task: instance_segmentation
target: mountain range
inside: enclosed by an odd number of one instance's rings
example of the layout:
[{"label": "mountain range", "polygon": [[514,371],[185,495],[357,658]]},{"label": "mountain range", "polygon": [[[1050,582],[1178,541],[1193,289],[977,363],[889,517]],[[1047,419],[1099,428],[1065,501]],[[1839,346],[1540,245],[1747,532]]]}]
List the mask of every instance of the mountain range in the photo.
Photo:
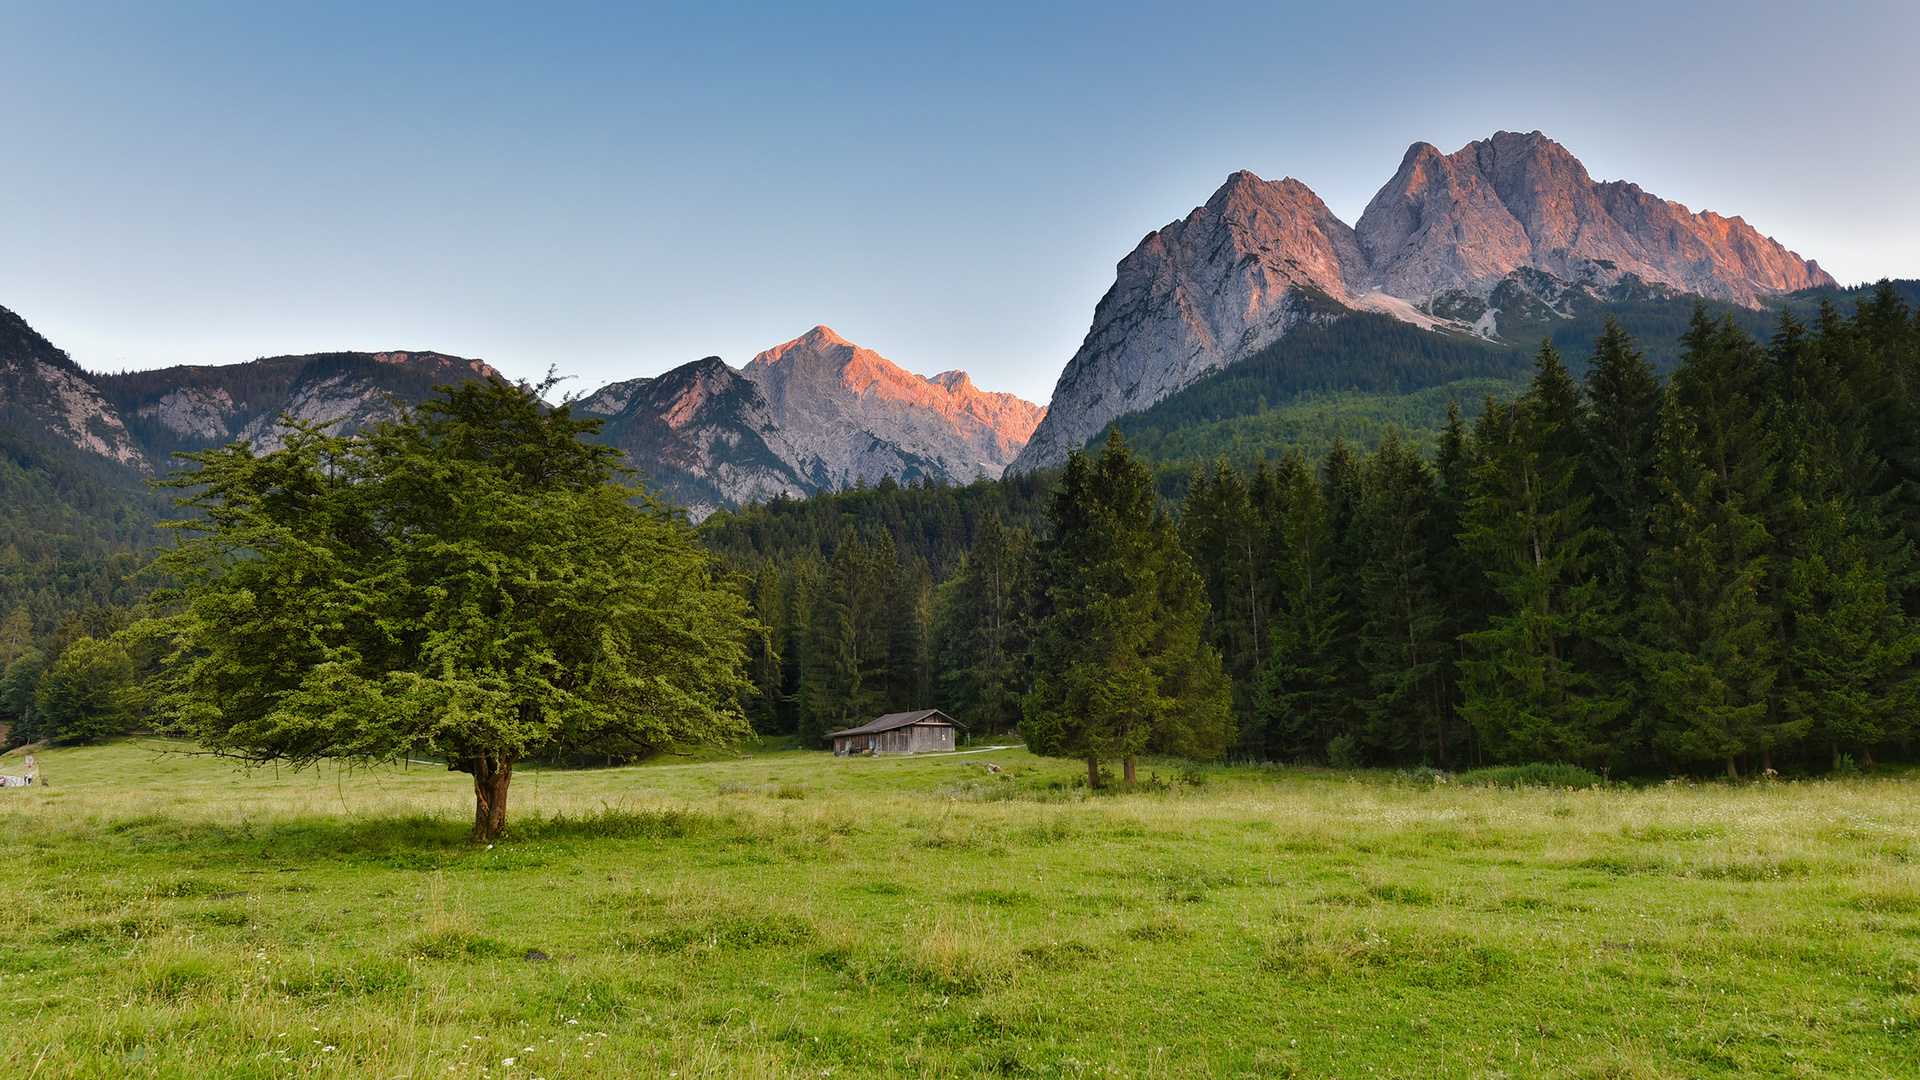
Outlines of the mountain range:
[{"label": "mountain range", "polygon": [[[1449,154],[1418,142],[1351,228],[1304,184],[1237,172],[1192,213],[1149,234],[1120,263],[1080,348],[1063,369],[1048,407],[976,388],[965,371],[919,376],[821,326],[734,367],[708,356],[654,377],[614,382],[572,402],[577,411],[604,420],[601,437],[696,519],[748,502],[842,488],[885,477],[957,483],[1054,466],[1113,422],[1144,416],[1149,429],[1247,416],[1307,392],[1348,391],[1395,395],[1446,385],[1500,386],[1526,367],[1514,343],[1589,331],[1601,311],[1651,311],[1660,331],[1698,298],[1735,310],[1757,309],[1801,290],[1833,288],[1830,275],[1737,218],[1693,211],[1624,182],[1597,182],[1564,147],[1541,134],[1499,133]],[[428,351],[322,353],[107,375],[86,372],[15,314],[0,308],[0,418],[28,437],[131,478],[168,469],[170,454],[242,439],[273,449],[279,416],[363,426],[451,381],[501,376],[487,362]]]},{"label": "mountain range", "polygon": [[578,412],[607,418],[602,434],[699,518],[717,509],[781,495],[802,496],[893,476],[901,481],[967,482],[979,477],[998,478],[1019,453],[1046,410],[1013,395],[980,391],[964,371],[949,371],[927,378],[910,373],[873,351],[854,345],[824,326],[761,353],[738,371],[712,356],[654,377],[609,384],[575,404]]},{"label": "mountain range", "polygon": [[1765,298],[1836,284],[1830,275],[1737,218],[1695,212],[1624,182],[1596,182],[1571,152],[1540,133],[1502,132],[1449,154],[1416,142],[1352,228],[1338,219],[1309,187],[1291,178],[1268,182],[1247,171],[1234,172],[1202,207],[1150,234],[1118,265],[1115,282],[1098,303],[1088,335],[1059,378],[1046,416],[1012,467],[1021,471],[1057,464],[1116,418],[1148,408],[1198,380],[1265,351],[1302,323],[1332,321],[1354,312],[1378,312],[1438,333],[1500,338],[1510,321],[1534,328],[1543,310],[1566,318],[1574,299],[1685,294],[1756,309]]},{"label": "mountain range", "polygon": [[[697,520],[717,509],[781,495],[798,497],[884,478],[960,483],[1002,475],[1045,411],[1011,394],[980,391],[962,370],[920,377],[822,327],[759,354],[739,371],[712,356],[652,377],[615,383],[571,403],[578,412],[604,419],[600,439],[625,451],[629,462]],[[505,376],[486,362],[427,351],[360,352],[281,356],[228,365],[188,366],[105,375],[86,372],[14,313],[0,307],[0,418],[54,446],[138,475],[166,471],[171,455],[246,439],[262,452],[282,445],[277,423],[284,416],[307,422],[336,421],[346,431],[394,416],[399,402],[422,400],[434,385]]]}]

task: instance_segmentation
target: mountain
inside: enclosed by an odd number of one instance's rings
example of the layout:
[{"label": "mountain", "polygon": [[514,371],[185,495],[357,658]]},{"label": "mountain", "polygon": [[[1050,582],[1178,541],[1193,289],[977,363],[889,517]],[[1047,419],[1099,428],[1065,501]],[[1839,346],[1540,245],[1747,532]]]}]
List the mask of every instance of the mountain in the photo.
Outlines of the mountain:
[{"label": "mountain", "polygon": [[1597,183],[1566,149],[1543,135],[1501,132],[1449,155],[1417,142],[1353,228],[1339,221],[1312,191],[1296,180],[1266,181],[1247,171],[1235,172],[1203,207],[1147,236],[1117,267],[1115,282],[1096,307],[1091,329],[1057,382],[1047,415],[1011,469],[1025,470],[1057,464],[1119,416],[1137,412],[1212,374],[1258,354],[1303,324],[1325,325],[1362,311],[1384,314],[1431,332],[1516,341],[1539,338],[1538,329],[1572,317],[1580,303],[1664,302],[1685,294],[1757,309],[1764,299],[1835,284],[1830,275],[1743,222],[1660,199],[1629,183]]},{"label": "mountain", "polygon": [[0,417],[27,432],[44,432],[53,445],[74,449],[118,465],[139,468],[147,465],[147,458],[117,411],[105,400],[89,375],[12,311],[0,307]]},{"label": "mountain", "polygon": [[1629,276],[1699,295],[1757,308],[1761,298],[1836,283],[1822,269],[1759,233],[1740,218],[1691,212],[1683,205],[1658,198],[1627,182],[1593,182],[1583,165],[1561,145],[1537,132],[1523,135],[1503,131],[1447,156],[1423,141],[1410,147],[1393,179],[1370,202],[1354,229],[1368,261],[1370,285],[1420,305],[1453,289],[1485,300],[1512,272],[1528,267],[1567,282],[1611,285]]},{"label": "mountain", "polygon": [[158,465],[164,466],[171,452],[203,449],[246,438],[262,453],[283,445],[277,425],[282,413],[307,422],[342,420],[339,430],[351,430],[397,415],[392,400],[417,401],[430,395],[432,387],[471,379],[505,377],[486,362],[431,352],[392,352],[372,353],[347,352],[279,356],[231,365],[183,366],[92,377],[93,384]]},{"label": "mountain", "polygon": [[712,356],[658,376],[612,384],[577,402],[578,412],[608,418],[601,439],[626,451],[629,459],[700,518],[716,509],[783,494],[798,496],[892,476],[905,483],[923,478],[961,484],[979,476],[998,477],[1018,454],[1046,410],[1013,395],[978,390],[964,371],[950,371],[928,378],[909,373],[874,351],[856,346],[824,326],[759,354],[737,372]]},{"label": "mountain", "polygon": [[660,376],[612,384],[574,403],[575,413],[606,418],[599,439],[626,452],[628,462],[645,473],[651,483],[672,495],[697,520],[718,509],[771,498],[780,494],[800,495],[812,490],[795,469],[769,445],[769,439],[781,443],[773,417],[757,385],[715,356],[678,367]]}]

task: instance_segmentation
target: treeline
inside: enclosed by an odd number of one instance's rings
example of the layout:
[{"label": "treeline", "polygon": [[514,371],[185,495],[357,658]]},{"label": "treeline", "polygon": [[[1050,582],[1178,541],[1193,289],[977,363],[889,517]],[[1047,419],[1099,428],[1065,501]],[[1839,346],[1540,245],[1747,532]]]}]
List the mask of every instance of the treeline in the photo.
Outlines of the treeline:
[{"label": "treeline", "polygon": [[1769,342],[1697,308],[1666,387],[1617,323],[1605,327],[1578,382],[1549,343],[1539,351],[1529,392],[1508,404],[1488,400],[1470,427],[1456,415],[1430,463],[1393,438],[1363,460],[1339,445],[1315,469],[1294,455],[1244,472],[1222,464],[1191,486],[1182,513],[1182,535],[1209,589],[1211,637],[1233,679],[1242,750],[1257,756],[1339,763],[1556,761],[1640,771],[1713,765],[1735,775],[1774,767],[1777,757],[1830,764],[1910,739],[1919,644],[1912,544],[1920,529],[1920,327],[1897,292],[1883,287],[1848,317],[1824,304],[1809,325],[1784,312]]},{"label": "treeline", "polygon": [[[940,675],[953,670],[962,686],[977,678],[980,657],[946,657],[936,618],[937,589],[965,565],[970,551],[995,551],[1011,533],[1002,522],[1012,522],[1023,539],[1042,523],[1055,472],[1044,472],[953,486],[927,480],[902,486],[890,476],[846,491],[802,500],[780,498],[707,519],[699,534],[739,584],[766,632],[750,646],[749,675],[755,688],[745,711],[762,734],[799,735],[811,745],[824,733],[887,713],[948,701],[953,683]],[[987,716],[986,730],[1006,730],[1018,721],[1017,706],[996,699],[998,722]],[[1012,661],[999,657],[984,661],[987,670]],[[1021,593],[1018,619],[1027,617],[1025,593]],[[1009,625],[1015,617],[1010,608],[999,617]]]},{"label": "treeline", "polygon": [[[1472,420],[1454,410],[1430,457],[1391,434],[1370,454],[1339,440],[1323,458],[1212,464],[1193,479],[1178,509],[1180,548],[1205,586],[1205,636],[1230,682],[1235,754],[1276,760],[1358,764],[1562,761],[1625,773],[1708,768],[1741,775],[1778,767],[1830,767],[1908,745],[1915,718],[1920,602],[1914,544],[1920,539],[1920,321],[1892,287],[1881,287],[1848,314],[1822,302],[1807,321],[1785,311],[1766,340],[1700,306],[1678,344],[1678,366],[1664,383],[1622,326],[1606,322],[1578,376],[1549,342],[1538,351],[1529,388],[1514,401],[1485,400]],[[932,562],[894,542],[879,500],[839,524],[841,540],[795,561],[765,559],[758,582],[785,573],[772,644],[763,653],[761,723],[810,735],[890,709],[936,704],[982,730],[1005,730],[1027,718],[1037,631],[1055,600],[1045,582],[1054,527],[982,517],[939,583]]]}]

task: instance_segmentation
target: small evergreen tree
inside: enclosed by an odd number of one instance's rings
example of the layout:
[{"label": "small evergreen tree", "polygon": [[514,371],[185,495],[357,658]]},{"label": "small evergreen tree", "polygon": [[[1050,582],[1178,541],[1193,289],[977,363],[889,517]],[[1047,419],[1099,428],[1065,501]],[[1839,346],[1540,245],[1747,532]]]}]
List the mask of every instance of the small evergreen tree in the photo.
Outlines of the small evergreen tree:
[{"label": "small evergreen tree", "polygon": [[1353,706],[1349,619],[1334,562],[1335,530],[1325,489],[1298,455],[1289,451],[1276,470],[1279,504],[1274,570],[1275,606],[1270,620],[1269,653],[1263,665],[1256,703],[1260,749],[1268,758],[1317,759],[1328,753],[1329,744],[1336,738],[1351,737]]},{"label": "small evergreen tree", "polygon": [[1033,540],[1026,529],[1004,527],[995,513],[983,520],[974,547],[963,555],[954,576],[936,589],[934,627],[942,706],[975,730],[990,734],[1016,729],[1021,721],[1020,701],[1031,685],[1028,657],[1031,633],[1030,616],[1036,568]]}]

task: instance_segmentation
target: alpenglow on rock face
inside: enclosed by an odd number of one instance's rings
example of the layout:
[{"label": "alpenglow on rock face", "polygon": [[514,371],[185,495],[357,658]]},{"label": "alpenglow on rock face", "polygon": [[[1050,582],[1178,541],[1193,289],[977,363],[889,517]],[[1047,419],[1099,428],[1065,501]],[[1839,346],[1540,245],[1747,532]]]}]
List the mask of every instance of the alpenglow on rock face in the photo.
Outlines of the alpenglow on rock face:
[{"label": "alpenglow on rock face", "polygon": [[[1046,411],[1013,395],[980,391],[961,370],[921,378],[821,327],[756,357],[741,371],[712,356],[657,376],[612,384],[572,404],[577,413],[605,419],[599,439],[626,452],[627,461],[697,520],[721,509],[783,494],[798,497],[892,476],[904,483],[924,478],[955,483],[1002,475]],[[282,416],[347,433],[395,417],[406,403],[426,400],[438,386],[505,376],[485,362],[431,352],[335,353],[271,357],[239,364],[191,366],[103,375],[87,373],[10,311],[0,307],[0,416],[57,450],[149,473],[176,451],[197,451],[244,439],[260,454],[283,447]]]},{"label": "alpenglow on rock face", "polygon": [[1629,274],[1688,292],[1753,307],[1760,297],[1834,283],[1830,275],[1736,218],[1705,212],[1696,214],[1624,182],[1597,183],[1564,147],[1540,134],[1499,133],[1446,156],[1426,142],[1410,147],[1393,179],[1371,200],[1355,229],[1368,261],[1370,283],[1395,296],[1422,303],[1447,290],[1461,290],[1485,299],[1510,272],[1527,266],[1570,282],[1588,281],[1609,284]]},{"label": "alpenglow on rock face", "polygon": [[1303,319],[1336,316],[1346,309],[1373,310],[1432,328],[1452,309],[1484,313],[1471,329],[1497,334],[1499,312],[1486,303],[1503,284],[1534,270],[1576,287],[1612,285],[1630,277],[1729,302],[1756,307],[1760,297],[1833,284],[1831,276],[1739,219],[1686,209],[1622,182],[1597,183],[1565,148],[1540,134],[1499,133],[1447,156],[1425,142],[1410,147],[1395,177],[1374,197],[1354,229],[1339,221],[1309,188],[1295,180],[1265,181],[1246,171],[1234,173],[1204,206],[1149,235],[1118,265],[1115,283],[1099,303],[1086,339],[1060,375],[1047,414],[1011,469],[1022,471],[1058,464],[1120,415],[1137,411],[1276,342]]},{"label": "alpenglow on rock face", "polygon": [[1351,229],[1337,219],[1315,193],[1296,180],[1266,181],[1243,170],[1232,175],[1203,207],[1149,235],[1118,265],[1116,281],[1098,303],[1088,336],[1060,376],[1047,414],[1013,467],[1020,470],[1057,464],[1117,416],[1138,409],[1253,353],[1314,311],[1316,295],[1346,304],[1365,289],[1365,262]]},{"label": "alpenglow on rock face", "polygon": [[607,385],[575,405],[582,414],[608,417],[601,438],[627,452],[628,459],[699,518],[717,509],[783,494],[799,496],[893,476],[904,482],[923,478],[962,483],[980,476],[998,477],[1018,453],[1046,410],[1012,395],[979,391],[964,372],[951,371],[929,378],[918,376],[820,326],[792,341],[762,352],[738,372],[713,356],[651,378]]}]

